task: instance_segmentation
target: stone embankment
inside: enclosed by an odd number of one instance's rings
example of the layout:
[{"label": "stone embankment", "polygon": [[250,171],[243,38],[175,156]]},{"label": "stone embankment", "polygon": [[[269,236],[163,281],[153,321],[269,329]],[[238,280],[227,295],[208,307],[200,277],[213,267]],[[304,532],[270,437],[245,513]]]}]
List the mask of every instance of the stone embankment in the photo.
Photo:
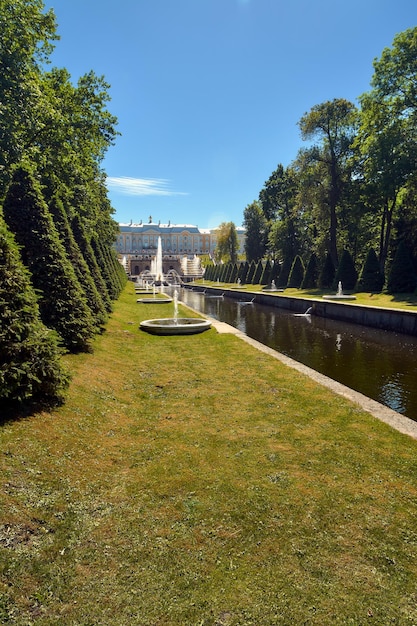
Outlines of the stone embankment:
[{"label": "stone embankment", "polygon": [[[366,326],[383,330],[387,330],[417,336],[417,312],[398,309],[387,309],[357,304],[353,302],[333,301],[327,301],[323,299],[315,298],[310,299],[287,296],[283,294],[275,295],[264,292],[252,292],[235,289],[220,289],[225,296],[233,298],[250,300],[254,298],[255,303],[287,309],[297,313],[303,313],[312,306],[312,314],[317,316]],[[204,289],[207,293],[218,293],[218,288],[208,287]]]}]

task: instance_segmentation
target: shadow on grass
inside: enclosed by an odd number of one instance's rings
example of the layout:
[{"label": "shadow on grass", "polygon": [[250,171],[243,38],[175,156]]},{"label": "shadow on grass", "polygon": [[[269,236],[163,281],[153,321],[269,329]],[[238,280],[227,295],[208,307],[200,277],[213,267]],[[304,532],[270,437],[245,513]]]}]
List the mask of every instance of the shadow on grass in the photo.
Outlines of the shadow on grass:
[{"label": "shadow on grass", "polygon": [[12,402],[6,403],[2,406],[0,416],[0,428],[8,424],[9,423],[19,421],[30,417],[42,411],[51,411],[64,403],[63,401],[52,404],[48,404],[42,401],[34,400],[31,402],[22,403],[16,402]]}]

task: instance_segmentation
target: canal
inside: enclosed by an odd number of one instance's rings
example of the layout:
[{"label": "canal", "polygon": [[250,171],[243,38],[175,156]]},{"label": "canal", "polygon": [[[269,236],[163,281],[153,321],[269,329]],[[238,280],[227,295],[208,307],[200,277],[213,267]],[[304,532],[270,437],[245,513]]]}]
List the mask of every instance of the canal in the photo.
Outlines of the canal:
[{"label": "canal", "polygon": [[412,419],[417,421],[417,337],[378,330],[362,326],[309,315],[296,315],[288,310],[265,305],[243,302],[230,298],[209,296],[184,288],[180,295],[184,303],[197,310],[237,328],[252,338],[369,397]]}]

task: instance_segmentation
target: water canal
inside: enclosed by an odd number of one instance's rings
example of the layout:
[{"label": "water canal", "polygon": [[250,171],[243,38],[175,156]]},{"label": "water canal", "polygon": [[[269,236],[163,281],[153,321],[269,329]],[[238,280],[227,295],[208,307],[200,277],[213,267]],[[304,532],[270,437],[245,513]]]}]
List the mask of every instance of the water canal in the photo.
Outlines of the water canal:
[{"label": "water canal", "polygon": [[206,296],[188,289],[182,289],[181,299],[192,308],[231,325],[264,344],[361,393],[417,421],[417,337],[394,333],[319,317],[297,315],[287,310],[265,305],[244,303],[227,297],[222,298]]}]

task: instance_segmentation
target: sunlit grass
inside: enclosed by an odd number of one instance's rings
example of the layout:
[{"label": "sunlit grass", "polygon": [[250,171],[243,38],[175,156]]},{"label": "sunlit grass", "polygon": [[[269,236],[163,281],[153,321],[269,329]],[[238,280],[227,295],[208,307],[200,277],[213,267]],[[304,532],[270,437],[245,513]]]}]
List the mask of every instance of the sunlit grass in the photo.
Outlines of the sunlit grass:
[{"label": "sunlit grass", "polygon": [[416,591],[417,567],[417,443],[382,424],[353,405],[231,335],[216,333],[215,329],[189,337],[157,337],[138,330],[141,319],[173,315],[173,305],[138,305],[130,283],[115,308],[106,333],[96,339],[95,352],[66,358],[74,376],[67,404],[57,411],[5,424],[0,431],[0,463],[2,487],[0,494],[0,623],[50,625],[240,625],[415,624],[417,619]]}]

